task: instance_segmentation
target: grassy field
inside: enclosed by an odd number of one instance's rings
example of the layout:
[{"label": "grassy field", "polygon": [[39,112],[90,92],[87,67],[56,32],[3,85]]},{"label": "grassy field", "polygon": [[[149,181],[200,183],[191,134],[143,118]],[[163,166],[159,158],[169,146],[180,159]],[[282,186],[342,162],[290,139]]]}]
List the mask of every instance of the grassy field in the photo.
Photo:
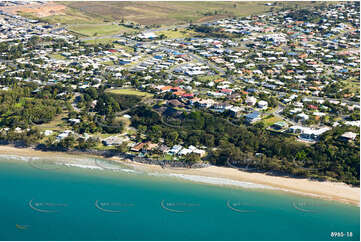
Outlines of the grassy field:
[{"label": "grassy field", "polygon": [[106,44],[111,43],[116,40],[118,39],[112,38],[98,38],[100,39],[95,39],[85,40],[84,42],[88,44]]},{"label": "grassy field", "polygon": [[67,117],[67,114],[63,113],[64,114],[59,115],[54,118],[55,119],[49,122],[50,123],[45,123],[37,126],[38,129],[42,131],[48,130],[52,130],[63,131],[67,129],[71,129],[69,125],[62,119]]},{"label": "grassy field", "polygon": [[108,89],[107,92],[120,95],[134,95],[144,97],[151,97],[154,95],[149,93],[140,91],[133,89]]},{"label": "grassy field", "polygon": [[115,47],[123,49],[125,52],[130,53],[134,53],[134,48],[131,48],[131,47],[118,44],[115,44]]},{"label": "grassy field", "polygon": [[[275,6],[266,6],[264,2],[254,2],[248,1],[236,2],[223,2],[219,1],[203,2],[190,2],[186,1],[166,2],[167,1],[159,2],[153,1],[147,2],[105,1],[101,2],[91,1],[69,1],[56,3],[66,5],[66,9],[60,13],[56,13],[53,15],[39,18],[34,13],[20,13],[24,16],[39,20],[53,24],[65,25],[68,30],[82,37],[96,37],[112,35],[126,32],[131,34],[137,30],[118,25],[122,21],[131,22],[149,26],[152,28],[158,26],[169,26],[190,23],[199,23],[227,17],[237,17],[261,14],[273,10],[281,9],[285,7],[298,8],[310,7],[323,4],[332,4],[338,2],[324,2],[318,1],[310,2],[306,1],[298,2],[273,2]],[[158,33],[164,34],[169,38],[178,38],[189,37],[193,33],[169,30]]]},{"label": "grassy field", "polygon": [[201,81],[202,82],[208,82],[217,80],[221,79],[223,80],[225,79],[220,77],[222,76],[218,75],[210,75],[212,76],[206,75],[199,75],[201,76],[197,76],[197,80]]},{"label": "grassy field", "polygon": [[68,27],[68,29],[79,34],[91,37],[92,36],[101,36],[112,35],[126,32],[130,32],[135,31],[133,29],[124,27],[117,24],[109,23],[103,23],[101,24],[86,24],[72,25]]},{"label": "grassy field", "polygon": [[51,54],[50,56],[55,59],[58,60],[64,60],[67,58],[65,57],[60,54],[56,53],[57,54]]},{"label": "grassy field", "polygon": [[261,122],[264,122],[262,123],[266,126],[264,127],[268,127],[272,125],[277,122],[282,121],[282,119],[278,117],[274,117],[276,116],[272,117],[271,117],[263,119]]},{"label": "grassy field", "polygon": [[346,85],[346,87],[351,89],[351,91],[355,93],[360,90],[360,80],[358,79],[350,79],[345,81]]},{"label": "grassy field", "polygon": [[181,29],[177,30],[179,29],[175,30],[174,29],[172,30],[162,31],[158,31],[157,34],[158,35],[164,34],[166,37],[167,38],[173,39],[180,38],[185,38],[194,36],[195,32],[193,31]]},{"label": "grassy field", "polygon": [[201,21],[205,21],[224,16],[241,16],[263,12],[271,8],[262,3],[254,2],[240,2],[236,3],[230,2],[183,2],[178,2],[66,2],[65,5],[91,16],[101,16],[105,18],[109,21],[116,21],[124,18],[125,20],[147,25],[155,24],[166,25],[191,21],[196,22]]},{"label": "grassy field", "polygon": [[184,23],[191,21],[195,23],[231,16],[245,16],[255,14],[261,14],[272,9],[279,9],[285,7],[306,7],[329,3],[316,2],[275,2],[277,6],[266,6],[264,2],[253,2],[249,1],[245,2],[223,2],[219,1],[203,2],[188,2],[183,1],[171,2],[158,2],[154,1],[148,2],[98,2],[61,2],[67,6],[72,16],[69,18],[66,16],[61,16],[60,22],[69,22],[72,18],[76,18],[78,22],[83,21],[90,21],[94,22],[105,21],[109,22],[123,20],[130,21],[145,25],[150,25],[154,24],[161,25],[170,25]]}]

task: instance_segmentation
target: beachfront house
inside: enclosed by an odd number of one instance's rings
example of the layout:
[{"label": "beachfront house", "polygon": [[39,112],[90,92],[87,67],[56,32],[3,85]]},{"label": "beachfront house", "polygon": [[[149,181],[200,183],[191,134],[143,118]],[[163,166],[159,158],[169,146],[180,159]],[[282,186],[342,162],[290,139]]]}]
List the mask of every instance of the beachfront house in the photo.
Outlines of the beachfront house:
[{"label": "beachfront house", "polygon": [[298,133],[299,135],[299,139],[306,141],[310,141],[313,142],[318,141],[321,135],[332,128],[328,127],[324,127],[316,129],[311,128],[307,127],[299,126],[294,125],[296,126],[291,126],[288,130],[288,132],[294,133]]}]

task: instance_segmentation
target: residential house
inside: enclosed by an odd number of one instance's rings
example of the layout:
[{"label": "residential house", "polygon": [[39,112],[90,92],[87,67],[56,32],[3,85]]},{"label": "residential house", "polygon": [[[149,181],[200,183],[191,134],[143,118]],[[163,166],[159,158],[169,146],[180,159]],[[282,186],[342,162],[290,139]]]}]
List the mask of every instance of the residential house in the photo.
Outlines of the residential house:
[{"label": "residential house", "polygon": [[251,124],[260,120],[261,120],[261,113],[257,111],[255,111],[251,113],[246,115],[245,118],[246,122],[250,123]]}]

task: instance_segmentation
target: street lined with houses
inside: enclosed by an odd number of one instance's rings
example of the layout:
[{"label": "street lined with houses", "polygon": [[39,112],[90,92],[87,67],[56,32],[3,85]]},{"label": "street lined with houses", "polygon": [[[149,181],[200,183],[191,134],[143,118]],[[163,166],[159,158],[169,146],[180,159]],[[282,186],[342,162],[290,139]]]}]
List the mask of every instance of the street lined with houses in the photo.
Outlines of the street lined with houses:
[{"label": "street lined with houses", "polygon": [[[228,125],[233,128],[255,133],[259,132],[282,139],[293,139],[297,145],[314,145],[333,132],[337,133],[337,140],[349,140],[358,143],[359,135],[353,136],[359,128],[360,97],[359,82],[360,67],[359,38],[359,4],[355,2],[342,2],[314,7],[310,9],[284,9],[259,15],[237,18],[227,18],[195,24],[187,24],[141,29],[134,33],[86,37],[81,36],[63,26],[57,26],[2,11],[0,18],[0,88],[3,102],[0,111],[0,129],[3,136],[28,136],[34,126],[39,129],[38,139],[48,147],[73,147],[77,141],[79,146],[103,149],[115,149],[140,157],[165,157],[172,160],[187,159],[206,159],[212,154],[219,151],[219,147],[237,141],[226,133],[228,128],[213,128],[213,123]],[[245,145],[243,151],[254,158],[267,149],[257,147],[259,140],[248,147],[240,137],[235,146]],[[201,133],[209,130],[207,140]],[[171,32],[183,37],[172,37]],[[303,157],[304,153],[298,151],[298,156]],[[344,130],[339,135],[337,129]]]}]

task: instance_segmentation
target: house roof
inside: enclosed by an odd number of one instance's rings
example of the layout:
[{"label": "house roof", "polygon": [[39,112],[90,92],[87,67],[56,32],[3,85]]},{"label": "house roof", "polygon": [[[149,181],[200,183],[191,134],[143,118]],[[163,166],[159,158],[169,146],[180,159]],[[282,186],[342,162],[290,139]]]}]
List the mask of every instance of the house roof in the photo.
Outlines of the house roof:
[{"label": "house roof", "polygon": [[357,134],[352,132],[346,132],[340,136],[343,138],[350,139],[354,140],[356,138]]},{"label": "house roof", "polygon": [[163,90],[161,91],[167,91],[173,88],[172,86],[165,86],[159,89]]},{"label": "house roof", "polygon": [[257,111],[255,111],[251,113],[246,115],[245,117],[248,119],[254,119],[259,117],[260,115],[261,114]]},{"label": "house roof", "polygon": [[144,147],[145,143],[139,143],[137,144],[130,149],[133,151],[139,151]]}]

